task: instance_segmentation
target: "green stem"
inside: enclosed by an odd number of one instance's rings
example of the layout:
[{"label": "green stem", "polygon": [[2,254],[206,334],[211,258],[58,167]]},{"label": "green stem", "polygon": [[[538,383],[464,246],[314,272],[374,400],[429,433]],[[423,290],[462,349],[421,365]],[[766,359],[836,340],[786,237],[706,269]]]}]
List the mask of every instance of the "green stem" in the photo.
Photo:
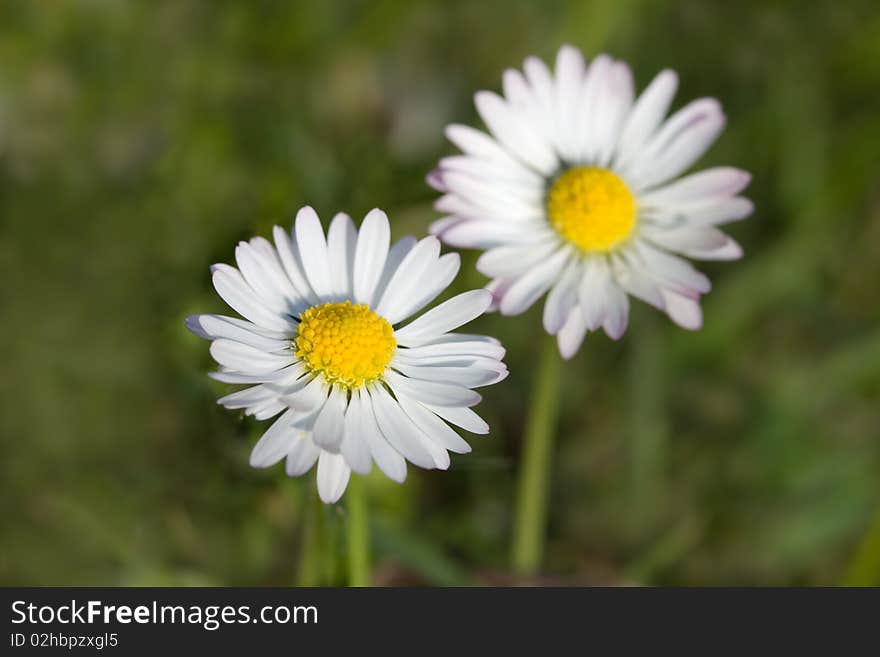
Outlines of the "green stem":
[{"label": "green stem", "polygon": [[543,553],[546,525],[547,509],[548,477],[553,439],[558,417],[560,390],[560,361],[555,338],[546,335],[539,361],[531,397],[524,437],[524,448],[518,485],[512,551],[512,564],[515,573],[521,577],[533,577],[540,569]]},{"label": "green stem", "polygon": [[322,568],[321,555],[324,548],[323,541],[323,504],[319,498],[316,490],[312,487],[312,489],[308,497],[309,507],[306,512],[304,529],[298,569],[298,585],[306,587],[317,586],[321,584],[324,573]]},{"label": "green stem", "polygon": [[349,585],[355,587],[365,587],[370,585],[370,541],[365,483],[361,477],[354,476],[350,481],[347,493],[348,509],[348,522],[347,526],[348,542],[348,561]]}]

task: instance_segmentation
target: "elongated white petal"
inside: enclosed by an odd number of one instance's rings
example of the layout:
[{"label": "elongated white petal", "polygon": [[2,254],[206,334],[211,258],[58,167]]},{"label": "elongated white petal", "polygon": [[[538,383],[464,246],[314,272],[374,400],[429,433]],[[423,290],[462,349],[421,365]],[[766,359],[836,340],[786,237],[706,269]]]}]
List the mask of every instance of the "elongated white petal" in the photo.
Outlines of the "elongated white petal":
[{"label": "elongated white petal", "polygon": [[457,407],[441,406],[419,402],[444,420],[461,428],[476,434],[487,434],[489,431],[489,425],[475,412],[471,408],[461,407]]},{"label": "elongated white petal", "polygon": [[472,388],[494,384],[506,378],[508,371],[504,368],[482,368],[472,365],[462,367],[437,365],[416,365],[399,362],[394,367],[401,373],[411,378],[418,380],[452,384]]},{"label": "elongated white petal", "polygon": [[319,495],[323,502],[329,504],[334,503],[339,500],[346,488],[349,480],[351,471],[342,455],[322,451],[318,459],[317,480]]},{"label": "elongated white petal", "polygon": [[357,395],[360,412],[360,419],[363,423],[363,431],[362,435],[367,442],[371,455],[377,466],[384,474],[394,481],[401,483],[406,479],[406,463],[404,457],[391,446],[382,433],[375,418],[371,400],[367,392],[363,389],[358,389]]},{"label": "elongated white petal", "polygon": [[750,174],[742,170],[731,167],[713,167],[679,179],[669,184],[651,191],[640,198],[640,204],[644,207],[649,206],[687,203],[734,196],[744,189],[749,183],[751,179]]},{"label": "elongated white petal", "polygon": [[306,412],[315,410],[323,406],[328,393],[328,387],[322,376],[316,376],[309,380],[306,385],[294,392],[285,396],[284,401],[292,407]]},{"label": "elongated white petal", "polygon": [[603,322],[602,326],[608,336],[615,340],[621,339],[626,329],[628,322],[630,305],[628,297],[618,285],[612,281],[607,290],[607,297]]},{"label": "elongated white petal", "polygon": [[388,310],[385,317],[391,324],[395,324],[415,314],[449,287],[460,269],[460,256],[456,252],[442,255],[421,278],[421,283],[398,308]]},{"label": "elongated white petal", "polygon": [[299,476],[310,470],[314,465],[320,455],[321,451],[314,443],[308,434],[300,432],[294,435],[292,446],[287,454],[285,470],[287,475],[292,477]]},{"label": "elongated white petal", "polygon": [[612,283],[610,269],[604,257],[597,256],[587,259],[584,263],[582,276],[578,290],[578,297],[579,303],[587,329],[591,331],[595,330],[604,323]]},{"label": "elongated white petal", "polygon": [[546,142],[529,130],[529,126],[499,96],[491,92],[482,91],[475,94],[475,102],[478,111],[486,124],[494,135],[506,148],[513,155],[526,164],[547,176],[554,171],[558,163],[556,155]]},{"label": "elongated white petal", "polygon": [[338,387],[334,386],[316,419],[312,430],[315,443],[324,450],[338,454],[343,437],[344,417],[347,404],[347,393]]},{"label": "elongated white petal", "polygon": [[390,248],[378,281],[374,289],[371,307],[375,307],[376,303],[381,299],[387,286],[402,262],[410,251],[415,247],[418,242],[413,236],[407,236],[394,243]]},{"label": "elongated white petal", "polygon": [[374,385],[369,390],[369,395],[376,420],[380,429],[388,442],[402,455],[409,461],[425,469],[432,469],[436,466],[433,457],[418,437],[419,431],[404,413],[397,402],[393,399],[381,385]]},{"label": "elongated white petal", "polygon": [[338,213],[331,222],[327,235],[327,247],[330,265],[330,271],[334,296],[339,299],[351,299],[353,295],[353,275],[355,252],[358,235],[352,220],[348,214]]},{"label": "elongated white petal", "polygon": [[[440,248],[439,240],[433,236],[428,236],[420,241],[403,259],[384,290],[381,299],[376,305],[376,313],[383,317],[397,316],[396,310],[405,304],[415,292],[422,280],[423,275],[427,272],[438,259]],[[395,321],[388,319],[392,324]]]},{"label": "elongated white petal", "polygon": [[419,403],[402,395],[397,398],[404,411],[422,432],[443,448],[456,453],[463,454],[471,451],[470,445],[459,436],[454,430],[435,414]]},{"label": "elongated white petal", "polygon": [[412,398],[427,404],[442,406],[474,406],[481,400],[480,394],[461,386],[452,384],[417,380],[402,376],[392,371],[387,371],[385,375],[386,382],[395,390],[399,390],[404,394]]},{"label": "elongated white petal", "polygon": [[557,124],[560,135],[569,135],[568,139],[560,139],[557,144],[561,151],[562,157],[569,162],[576,161],[579,155],[578,142],[570,137],[577,133],[579,119],[578,106],[585,76],[585,65],[584,58],[580,50],[569,45],[562,45],[557,54],[555,76],[556,104],[555,102]]},{"label": "elongated white petal", "polygon": [[430,341],[451,330],[471,321],[485,312],[492,300],[491,294],[485,290],[473,290],[458,295],[433,308],[406,326],[395,332],[395,337],[398,343],[405,346],[416,346]]},{"label": "elongated white petal", "polygon": [[212,276],[215,289],[228,305],[241,315],[258,326],[290,335],[296,328],[295,322],[268,308],[262,303],[254,292],[247,284],[239,272],[231,267],[223,265],[216,265]]},{"label": "elongated white petal", "polygon": [[281,355],[271,354],[242,343],[226,339],[219,339],[212,342],[210,349],[211,355],[218,363],[227,368],[245,373],[260,374],[277,371],[293,363],[293,354]]},{"label": "elongated white petal", "polygon": [[284,270],[298,294],[306,301],[312,304],[317,303],[318,299],[303,271],[303,266],[297,246],[292,242],[290,233],[278,226],[274,226],[273,235],[278,255]]},{"label": "elongated white petal", "polygon": [[448,333],[434,341],[420,346],[401,350],[397,353],[405,352],[416,358],[427,358],[441,356],[477,355],[499,360],[505,356],[505,348],[495,340],[484,336],[476,336],[465,334]]},{"label": "elongated white petal", "polygon": [[565,267],[550,291],[544,304],[543,319],[544,328],[549,334],[554,335],[561,329],[567,318],[569,310],[577,298],[578,287],[582,270],[582,263],[573,258]]},{"label": "elongated white petal", "polygon": [[570,359],[576,354],[582,343],[587,329],[587,325],[582,312],[578,306],[574,306],[571,310],[568,318],[562,328],[557,335],[557,340],[561,355],[565,359]]},{"label": "elongated white petal", "polygon": [[354,264],[354,290],[355,300],[359,303],[372,304],[374,292],[385,265],[390,243],[390,230],[387,215],[379,209],[373,209],[366,216],[361,226],[358,236]]},{"label": "elongated white petal", "polygon": [[668,315],[674,322],[683,328],[690,330],[696,330],[702,327],[702,312],[698,301],[680,294],[667,290],[662,291],[665,302],[665,308]]},{"label": "elongated white petal", "polygon": [[369,446],[365,434],[369,429],[369,421],[365,415],[360,395],[353,392],[344,417],[344,433],[340,451],[350,468],[359,474],[368,474],[371,469],[372,463]]},{"label": "elongated white petal", "polygon": [[295,430],[292,425],[295,417],[295,412],[291,409],[282,414],[269,428],[256,444],[250,455],[250,466],[261,468],[269,467],[277,463],[287,455],[293,445]]},{"label": "elongated white petal", "polygon": [[295,234],[300,257],[303,263],[304,271],[311,287],[320,298],[332,297],[334,291],[333,280],[330,269],[330,260],[326,240],[320,220],[314,210],[307,205],[298,212],[295,222]]},{"label": "elongated white petal", "polygon": [[622,130],[621,136],[617,146],[617,153],[615,159],[615,167],[621,167],[627,164],[643,147],[661,123],[669,108],[678,86],[678,75],[672,70],[662,70],[653,80],[638,98],[633,107]]},{"label": "elongated white petal", "polygon": [[541,295],[545,293],[556,280],[571,254],[571,248],[567,246],[558,250],[551,256],[533,268],[516,280],[504,294],[500,303],[500,312],[505,315],[517,315],[528,309]]},{"label": "elongated white petal", "polygon": [[[280,333],[268,332],[252,323],[244,320],[220,315],[192,315],[186,319],[186,325],[195,334],[209,340],[224,338],[245,344],[261,351],[268,352],[281,351],[290,348],[290,341]],[[274,335],[279,337],[269,337]]]}]

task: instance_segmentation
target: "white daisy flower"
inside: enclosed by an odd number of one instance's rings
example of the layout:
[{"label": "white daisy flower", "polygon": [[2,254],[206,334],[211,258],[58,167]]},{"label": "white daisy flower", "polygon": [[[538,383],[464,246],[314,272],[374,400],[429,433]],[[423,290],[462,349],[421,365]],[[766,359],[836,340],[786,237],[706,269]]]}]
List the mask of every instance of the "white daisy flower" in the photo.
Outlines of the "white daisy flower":
[{"label": "white daisy flower", "polygon": [[515,315],[524,312],[546,291],[543,326],[557,338],[561,354],[568,359],[577,352],[586,332],[603,328],[612,339],[620,338],[627,327],[630,294],[664,311],[675,323],[689,330],[701,327],[700,296],[710,290],[710,280],[680,256],[708,260],[733,260],[742,256],[741,247],[716,226],[745,218],[754,210],[751,201],[738,195],[751,179],[746,172],[728,167],[713,168],[675,179],[699,159],[721,132],[726,121],[717,99],[696,99],[664,120],[677,87],[677,75],[664,69],[636,100],[630,67],[603,54],[587,65],[579,49],[565,45],[559,50],[554,75],[537,57],[526,58],[523,72],[508,69],[503,76],[504,98],[487,90],[476,93],[475,104],[491,135],[463,125],[450,125],[445,133],[465,154],[444,158],[427,180],[443,194],[435,208],[448,215],[433,224],[430,231],[452,246],[485,250],[476,267],[494,280],[488,285],[502,314]]},{"label": "white daisy flower", "polygon": [[212,341],[210,352],[221,368],[210,376],[220,381],[249,386],[219,399],[219,404],[263,420],[278,416],[251,452],[250,465],[265,468],[285,459],[288,476],[303,475],[317,462],[317,486],[323,502],[335,503],[345,491],[351,471],[366,475],[373,461],[390,478],[401,483],[406,477],[406,460],[425,469],[449,468],[449,452],[466,453],[471,448],[447,422],[474,433],[488,433],[488,425],[470,408],[482,399],[473,388],[496,383],[507,376],[503,347],[492,337],[450,332],[484,313],[492,301],[487,290],[475,290],[456,295],[401,327],[401,323],[421,310],[445,290],[460,270],[459,254],[440,255],[440,242],[433,235],[420,240],[406,236],[389,248],[390,233],[387,215],[378,209],[369,212],[358,232],[349,216],[337,213],[325,237],[318,215],[308,206],[298,212],[292,233],[275,226],[274,245],[260,236],[239,244],[235,254],[238,268],[223,264],[213,266],[213,284],[220,296],[245,319],[213,315],[194,315],[186,320],[193,333]]}]

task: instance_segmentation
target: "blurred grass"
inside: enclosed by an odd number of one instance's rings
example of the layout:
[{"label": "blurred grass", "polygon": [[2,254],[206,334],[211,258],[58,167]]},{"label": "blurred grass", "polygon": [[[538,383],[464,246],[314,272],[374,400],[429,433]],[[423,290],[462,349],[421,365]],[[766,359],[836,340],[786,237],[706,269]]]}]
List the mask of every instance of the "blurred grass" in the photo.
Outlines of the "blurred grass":
[{"label": "blurred grass", "polygon": [[[209,288],[208,265],[231,260],[235,241],[290,222],[297,208],[309,202],[325,217],[342,208],[359,217],[376,205],[389,211],[396,235],[424,233],[434,214],[424,176],[450,147],[442,138],[443,124],[477,121],[470,97],[476,89],[499,89],[501,72],[532,52],[549,58],[564,41],[629,59],[641,86],[666,65],[682,75],[679,103],[702,94],[722,98],[730,126],[703,164],[732,164],[754,172],[755,217],[731,229],[748,253],[743,262],[706,265],[716,287],[705,303],[706,327],[696,335],[680,331],[645,307],[634,308],[632,331],[619,344],[594,335],[565,370],[562,418],[550,494],[550,530],[544,582],[682,584],[880,584],[880,404],[880,9],[869,1],[652,3],[643,1],[379,2],[18,1],[0,3],[0,133],[1,399],[0,583],[9,584],[282,584],[302,581],[301,561],[319,555],[320,583],[345,581],[340,542],[346,506],[314,511],[313,481],[248,468],[247,453],[262,427],[217,407],[206,344],[182,330],[187,313],[225,310]],[[509,348],[510,379],[486,392],[481,411],[494,428],[446,473],[412,470],[404,487],[371,476],[374,548],[379,583],[506,583],[511,513],[520,436],[541,328],[538,310],[516,320],[482,317],[472,329],[499,336]],[[457,289],[483,285],[468,253]],[[310,554],[308,528],[318,521],[327,529]]]}]

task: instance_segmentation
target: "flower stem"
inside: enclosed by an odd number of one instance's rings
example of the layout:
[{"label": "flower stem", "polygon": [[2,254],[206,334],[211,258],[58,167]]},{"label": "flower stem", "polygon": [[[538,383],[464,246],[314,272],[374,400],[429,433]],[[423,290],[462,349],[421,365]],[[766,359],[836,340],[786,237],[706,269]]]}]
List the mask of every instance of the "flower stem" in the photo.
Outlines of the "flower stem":
[{"label": "flower stem", "polygon": [[541,566],[546,528],[548,477],[553,438],[558,418],[560,390],[560,361],[555,338],[546,335],[541,352],[531,397],[524,437],[524,448],[518,484],[512,553],[513,570],[519,577],[530,577],[535,575]]},{"label": "flower stem", "polygon": [[319,586],[322,582],[323,575],[321,554],[324,548],[323,541],[323,533],[322,503],[318,497],[316,490],[312,490],[306,497],[309,504],[305,513],[304,526],[304,533],[300,553],[298,573],[298,585],[305,587]]},{"label": "flower stem", "polygon": [[363,587],[370,586],[370,543],[367,502],[366,496],[365,483],[361,477],[355,476],[350,480],[347,493],[348,509],[348,563],[349,585],[355,587]]}]

